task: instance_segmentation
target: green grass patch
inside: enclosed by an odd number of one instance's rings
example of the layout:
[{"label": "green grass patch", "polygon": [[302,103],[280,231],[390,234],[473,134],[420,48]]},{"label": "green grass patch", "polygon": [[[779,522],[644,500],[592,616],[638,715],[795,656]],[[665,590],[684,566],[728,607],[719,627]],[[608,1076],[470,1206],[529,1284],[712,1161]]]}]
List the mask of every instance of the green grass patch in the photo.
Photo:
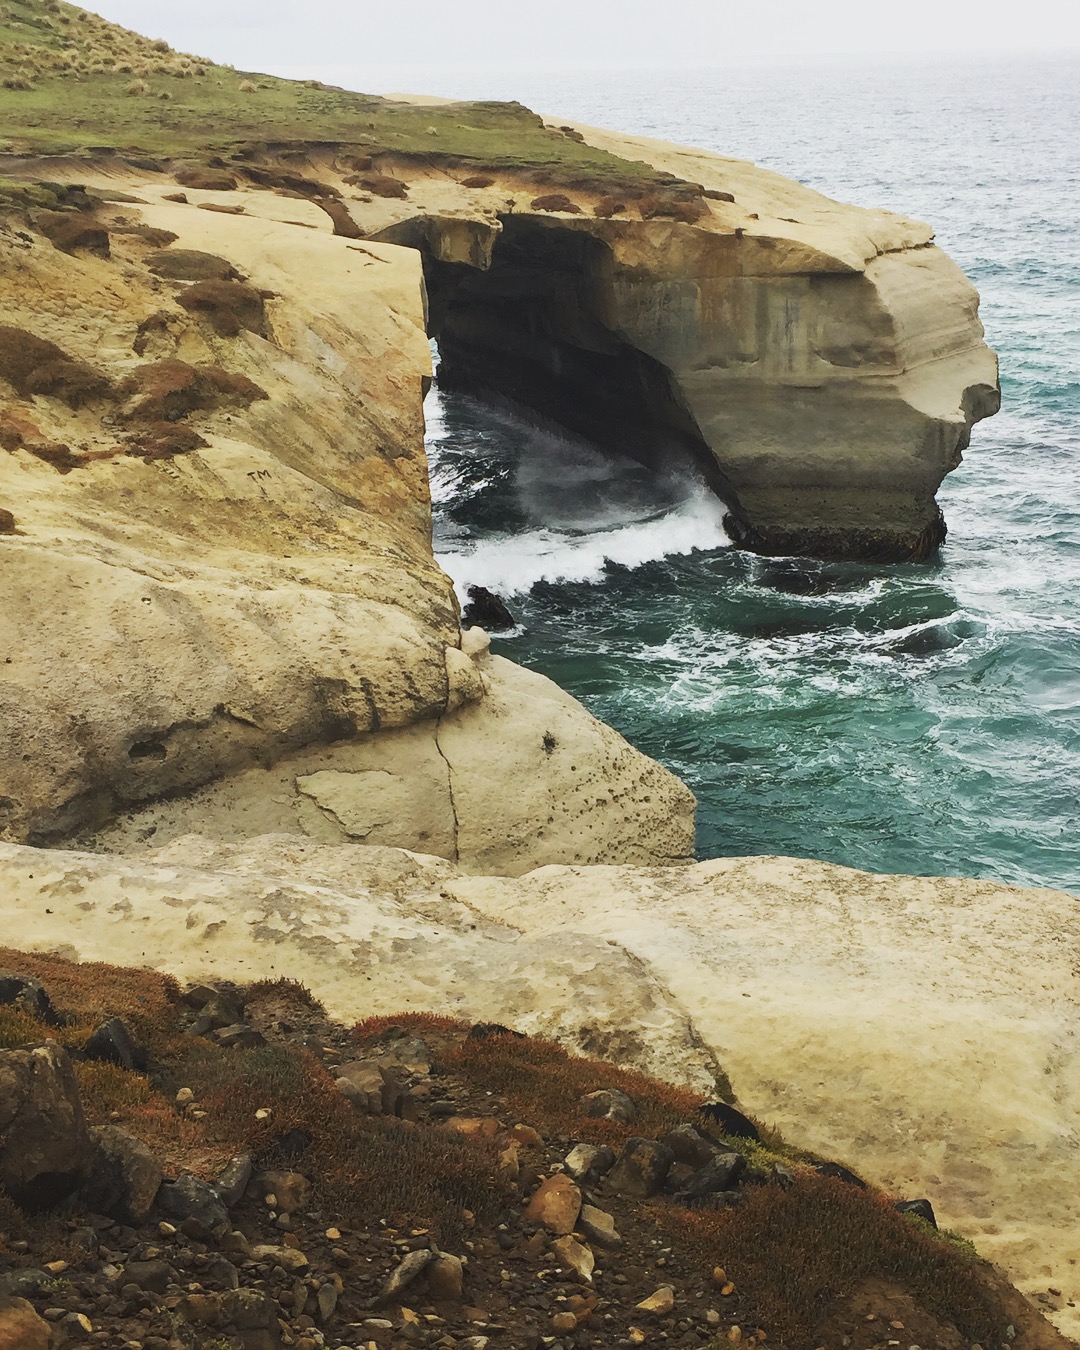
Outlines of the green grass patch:
[{"label": "green grass patch", "polygon": [[671,180],[646,165],[618,158],[545,127],[539,117],[517,103],[467,103],[438,107],[414,107],[332,87],[240,71],[181,54],[58,0],[6,0],[0,25],[0,145],[22,152],[89,155],[107,150],[159,158],[229,154],[254,145],[342,144],[363,153],[393,152],[440,163],[548,172],[559,185],[578,180],[606,187]]}]

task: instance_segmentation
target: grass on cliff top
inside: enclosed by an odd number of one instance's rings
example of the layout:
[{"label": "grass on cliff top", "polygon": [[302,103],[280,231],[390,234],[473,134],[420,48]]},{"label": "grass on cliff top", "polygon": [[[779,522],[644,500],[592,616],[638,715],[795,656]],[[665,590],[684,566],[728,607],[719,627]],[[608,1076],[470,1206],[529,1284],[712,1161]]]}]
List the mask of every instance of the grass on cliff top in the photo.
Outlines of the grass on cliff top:
[{"label": "grass on cliff top", "polygon": [[254,145],[346,144],[366,154],[387,151],[496,168],[550,168],[562,176],[577,174],[598,182],[657,181],[657,171],[643,164],[618,158],[544,127],[539,117],[515,103],[469,103],[440,107],[412,107],[332,87],[245,72],[173,51],[165,42],[133,33],[62,0],[0,0],[0,152],[88,155],[105,150],[152,157],[202,157]]}]

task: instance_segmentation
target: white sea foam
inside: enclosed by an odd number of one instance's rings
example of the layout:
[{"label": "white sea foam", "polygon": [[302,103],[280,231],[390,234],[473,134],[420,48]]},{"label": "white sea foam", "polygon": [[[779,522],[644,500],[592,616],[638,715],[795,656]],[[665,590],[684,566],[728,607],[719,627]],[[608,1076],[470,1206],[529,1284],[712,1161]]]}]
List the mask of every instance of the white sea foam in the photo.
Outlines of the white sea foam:
[{"label": "white sea foam", "polygon": [[521,595],[541,581],[591,583],[601,582],[609,565],[634,568],[665,557],[731,546],[722,524],[725,506],[709,492],[695,485],[689,495],[670,510],[653,518],[623,522],[586,532],[537,528],[513,535],[488,536],[437,551],[438,561],[454,581],[460,598],[464,598],[469,585],[481,585],[503,595]]}]

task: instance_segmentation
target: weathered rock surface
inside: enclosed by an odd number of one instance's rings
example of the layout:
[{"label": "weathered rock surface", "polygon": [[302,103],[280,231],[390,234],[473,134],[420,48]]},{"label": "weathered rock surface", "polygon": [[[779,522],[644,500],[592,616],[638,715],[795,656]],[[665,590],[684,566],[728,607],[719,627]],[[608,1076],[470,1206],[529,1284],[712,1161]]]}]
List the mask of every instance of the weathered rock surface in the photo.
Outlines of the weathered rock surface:
[{"label": "weathered rock surface", "polygon": [[[179,839],[154,858],[114,858],[0,845],[0,886],[7,897],[7,941],[26,948],[55,947],[74,957],[165,964],[181,978],[239,979],[285,973],[302,980],[341,1018],[435,1006],[473,1021],[504,1021],[713,1093],[718,1060],[729,1071],[747,1109],[827,1157],[846,1158],[893,1195],[929,1196],[942,1225],[964,1232],[1029,1290],[1052,1282],[1074,1298],[1071,1204],[1080,1183],[1080,1156],[1074,1128],[1080,1105],[1076,1036],[1080,1007],[1073,970],[1080,934],[1080,903],[1071,895],[951,879],[877,877],[819,863],[761,859],[719,860],[686,868],[546,868],[519,879],[466,877],[447,862],[378,848],[279,838],[228,844]],[[1065,1306],[1055,1315],[1061,1327],[1079,1329]],[[39,916],[48,906],[54,927],[43,934]]]},{"label": "weathered rock surface", "polygon": [[378,236],[424,251],[433,327],[441,345],[440,383],[498,401],[512,400],[582,434],[659,465],[668,453],[690,454],[731,507],[731,530],[741,545],[767,553],[901,560],[926,557],[945,533],[934,495],[943,477],[958,464],[974,422],[998,410],[997,360],[984,343],[975,289],[933,241],[930,226],[888,212],[847,206],[746,162],[660,142],[581,127],[588,142],[702,185],[714,195],[695,203],[690,221],[653,216],[631,202],[613,216],[506,208],[506,185],[493,186],[483,212],[467,213],[444,193],[415,189]]},{"label": "weathered rock surface", "polygon": [[73,1070],[66,1052],[53,1041],[30,1049],[0,1050],[0,1182],[10,1197],[28,1211],[50,1208],[71,1194],[85,1177],[91,1160],[91,1140],[84,1119]]},{"label": "weathered rock surface", "polygon": [[[432,557],[421,397],[430,373],[420,258],[415,251],[336,238],[319,207],[252,189],[233,193],[245,215],[216,215],[168,199],[167,184],[138,182],[143,223],[176,236],[181,262],[195,252],[224,269],[216,280],[195,280],[218,308],[196,306],[185,281],[157,276],[169,251],[155,252],[136,234],[119,233],[110,258],[60,253],[46,240],[0,227],[0,289],[6,336],[0,356],[0,500],[18,523],[3,536],[6,620],[0,660],[0,838],[45,842],[97,827],[148,803],[224,782],[228,807],[213,797],[179,810],[179,829],[198,828],[202,810],[222,815],[239,836],[279,829],[418,848],[487,872],[555,862],[686,860],[692,853],[692,794],[546,681],[486,656],[480,632],[463,652],[457,598]],[[157,825],[167,839],[171,816],[149,814],[128,831],[137,840]]]},{"label": "weathered rock surface", "polygon": [[128,1133],[113,1126],[107,1125],[92,1129],[94,1151],[90,1166],[90,1177],[81,1192],[82,1203],[93,1212],[111,1216],[120,1223],[139,1224],[145,1221],[155,1201],[163,1176],[161,1162],[145,1144]]}]

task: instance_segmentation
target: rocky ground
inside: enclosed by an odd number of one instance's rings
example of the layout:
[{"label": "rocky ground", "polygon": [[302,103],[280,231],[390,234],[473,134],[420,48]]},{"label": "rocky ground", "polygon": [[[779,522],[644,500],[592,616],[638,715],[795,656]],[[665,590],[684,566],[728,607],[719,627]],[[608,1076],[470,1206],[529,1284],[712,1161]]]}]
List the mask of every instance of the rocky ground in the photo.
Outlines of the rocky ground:
[{"label": "rocky ground", "polygon": [[433,1346],[525,1350],[644,1345],[691,1347],[750,1342],[842,1350],[966,1350],[1067,1344],[991,1267],[931,1226],[926,1201],[906,1215],[844,1168],[801,1153],[722,1102],[703,1114],[700,1097],[487,1023],[470,1027],[436,1016],[371,1019],[351,1029],[329,1019],[303,987],[286,980],[249,987],[196,985],[182,992],[166,977],[7,951],[0,957],[0,1108],[0,1348],[83,1344],[143,1350]]}]

